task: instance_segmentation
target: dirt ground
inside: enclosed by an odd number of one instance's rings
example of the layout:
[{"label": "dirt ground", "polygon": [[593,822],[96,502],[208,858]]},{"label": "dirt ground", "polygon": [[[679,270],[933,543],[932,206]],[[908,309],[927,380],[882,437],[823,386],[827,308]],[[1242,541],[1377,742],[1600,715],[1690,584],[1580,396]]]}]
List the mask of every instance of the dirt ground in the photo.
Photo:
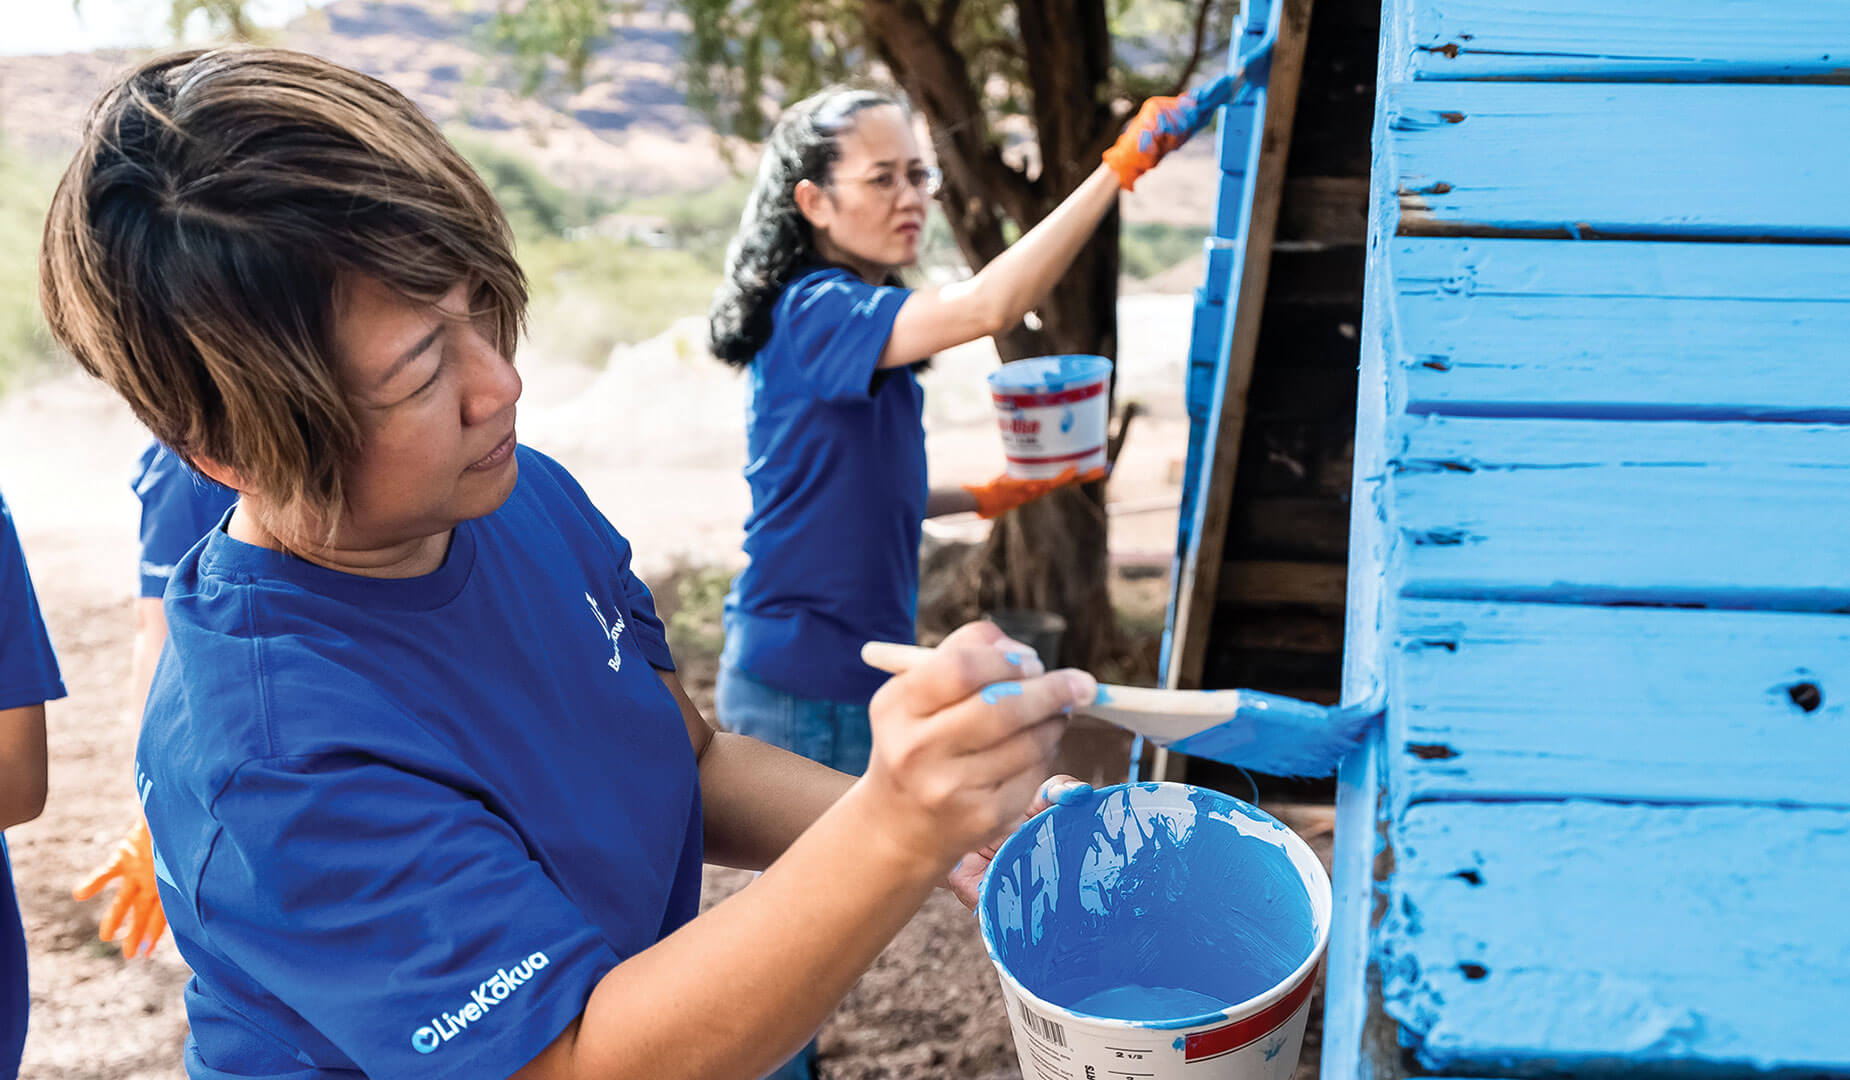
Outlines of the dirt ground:
[{"label": "dirt ground", "polygon": [[[183,1075],[179,1062],[187,1024],[180,992],[189,972],[168,938],[149,960],[126,961],[94,937],[103,902],[76,903],[69,891],[137,817],[130,765],[136,725],[127,699],[136,508],[125,479],[145,435],[105,391],[76,377],[61,377],[0,401],[0,487],[13,507],[71,696],[51,706],[51,797],[44,817],[7,833],[30,950],[33,1010],[22,1073],[24,1080],[173,1080]],[[672,343],[617,355],[604,373],[528,367],[522,438],[560,456],[635,544],[644,578],[667,578],[673,566],[737,566],[738,525],[745,508],[736,425],[739,387],[708,358],[704,367]],[[971,915],[945,893],[932,898],[880,958],[821,1031],[821,1068],[828,1080],[945,1077],[997,1080],[1019,1076],[998,987]],[[1159,553],[1175,534],[1170,462],[1181,454],[1179,346],[1151,339],[1149,364],[1121,356],[1123,384],[1152,408],[1113,480],[1113,496],[1131,508],[1114,522],[1114,553]],[[974,354],[945,360],[928,386],[934,479],[985,478],[998,458],[981,391],[968,372],[994,361]],[[1323,806],[1275,808],[1328,860],[1331,815]],[[701,404],[676,413],[671,430],[624,404],[644,388]],[[709,904],[748,884],[750,875],[710,869],[705,894]],[[690,687],[710,705],[712,657],[684,656]],[[1087,748],[1092,779],[1113,779],[1123,762]],[[1153,306],[1138,321],[1186,330],[1187,317]],[[1314,1075],[1320,997],[1299,1076]],[[1146,580],[1129,587],[1148,600],[1163,594]],[[974,531],[973,524],[951,522],[944,534]]]}]

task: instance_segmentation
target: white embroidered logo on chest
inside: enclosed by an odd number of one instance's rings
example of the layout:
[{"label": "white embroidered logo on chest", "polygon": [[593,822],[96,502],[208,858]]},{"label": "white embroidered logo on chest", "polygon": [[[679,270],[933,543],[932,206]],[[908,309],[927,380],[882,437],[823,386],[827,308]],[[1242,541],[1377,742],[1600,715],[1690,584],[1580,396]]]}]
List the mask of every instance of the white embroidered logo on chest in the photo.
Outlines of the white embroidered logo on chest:
[{"label": "white embroidered logo on chest", "polygon": [[625,623],[620,613],[613,608],[613,617],[611,621],[606,620],[596,600],[587,591],[585,598],[611,646],[612,655],[607,664],[614,671],[621,671],[620,637],[625,628]]}]

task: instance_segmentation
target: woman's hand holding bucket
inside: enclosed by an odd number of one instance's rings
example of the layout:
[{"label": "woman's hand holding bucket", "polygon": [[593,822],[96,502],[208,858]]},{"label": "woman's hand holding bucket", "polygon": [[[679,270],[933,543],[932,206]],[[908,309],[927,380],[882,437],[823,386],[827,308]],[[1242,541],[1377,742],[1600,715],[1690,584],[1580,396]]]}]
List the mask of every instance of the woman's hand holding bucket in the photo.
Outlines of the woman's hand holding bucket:
[{"label": "woman's hand holding bucket", "polygon": [[1012,476],[1005,472],[985,484],[963,486],[975,499],[979,516],[985,519],[992,519],[1064,487],[1103,480],[1108,474],[1108,468],[1099,467],[1082,474],[1074,467],[1069,467],[1054,477],[1042,479],[1026,479]]},{"label": "woman's hand holding bucket", "polygon": [[947,883],[954,895],[968,908],[975,910],[979,899],[982,880],[1002,843],[1020,827],[1037,814],[1057,804],[1066,804],[1085,799],[1093,793],[1093,786],[1065,773],[1048,778],[1037,790],[1033,800],[1004,836],[1000,836],[984,846],[965,855],[951,871]]},{"label": "woman's hand holding bucket", "polygon": [[1064,730],[1066,712],[1090,702],[1097,683],[1084,672],[1065,670],[1046,673],[1032,650],[1003,636],[993,624],[979,621],[951,634],[928,661],[887,683],[872,699],[873,755],[867,772],[858,785],[875,820],[869,822],[910,856],[946,872],[965,854],[992,844],[1012,828],[1043,785],[1053,750]]}]

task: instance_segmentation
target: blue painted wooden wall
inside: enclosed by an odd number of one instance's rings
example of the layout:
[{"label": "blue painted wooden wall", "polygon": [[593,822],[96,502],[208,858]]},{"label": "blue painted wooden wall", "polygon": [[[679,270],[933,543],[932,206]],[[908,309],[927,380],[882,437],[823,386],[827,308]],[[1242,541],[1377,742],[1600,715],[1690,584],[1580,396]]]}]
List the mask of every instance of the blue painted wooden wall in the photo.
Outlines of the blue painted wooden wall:
[{"label": "blue painted wooden wall", "polygon": [[1346,763],[1339,782],[1336,924],[1329,963],[1323,1076],[1335,1080],[1426,1070],[1485,1077],[1597,1072],[1850,1074],[1850,184],[1850,6],[1837,0],[1386,0],[1384,13],[1359,404],[1345,681],[1351,699],[1386,683],[1386,729]]}]

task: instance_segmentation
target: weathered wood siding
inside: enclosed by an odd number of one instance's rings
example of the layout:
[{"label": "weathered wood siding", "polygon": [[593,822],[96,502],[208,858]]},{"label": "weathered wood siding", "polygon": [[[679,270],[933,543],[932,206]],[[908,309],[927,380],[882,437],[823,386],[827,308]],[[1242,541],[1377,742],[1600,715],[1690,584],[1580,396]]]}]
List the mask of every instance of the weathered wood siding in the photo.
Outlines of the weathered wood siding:
[{"label": "weathered wood siding", "polygon": [[1850,541],[1850,4],[1809,0],[1563,0],[1388,0],[1384,5],[1355,457],[1345,689],[1388,686],[1386,730],[1346,764],[1339,785],[1337,921],[1331,947],[1323,1074],[1331,1080],[1442,1071],[1452,1075],[1850,1073],[1850,908]]}]

